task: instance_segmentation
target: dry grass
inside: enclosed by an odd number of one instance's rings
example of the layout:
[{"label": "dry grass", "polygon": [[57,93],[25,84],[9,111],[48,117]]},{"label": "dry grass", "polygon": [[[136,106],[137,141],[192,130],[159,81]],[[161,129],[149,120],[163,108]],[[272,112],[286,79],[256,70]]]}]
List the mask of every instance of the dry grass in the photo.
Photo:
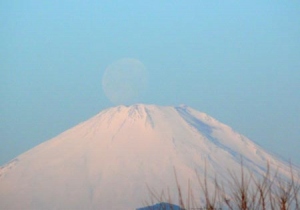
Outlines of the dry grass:
[{"label": "dry grass", "polygon": [[[300,205],[299,201],[300,197],[300,175],[295,173],[291,163],[290,166],[290,170],[289,179],[285,179],[279,176],[277,172],[271,175],[269,164],[267,164],[267,169],[265,173],[262,177],[255,176],[248,170],[247,172],[242,161],[239,175],[229,171],[228,172],[230,177],[226,186],[228,187],[219,184],[217,178],[215,178],[213,188],[208,188],[206,166],[203,179],[197,174],[198,181],[200,192],[203,196],[202,199],[195,197],[190,185],[190,181],[188,181],[188,191],[185,197],[178,181],[176,170],[174,168],[174,175],[176,180],[177,190],[179,200],[176,202],[172,202],[169,190],[160,194],[155,193],[149,186],[148,189],[150,193],[151,201],[147,205],[161,202],[172,203],[178,203],[184,210],[223,210],[227,209],[234,210],[238,209],[243,210],[300,210]],[[200,206],[200,200],[205,201]],[[184,202],[184,196],[186,199]]]}]

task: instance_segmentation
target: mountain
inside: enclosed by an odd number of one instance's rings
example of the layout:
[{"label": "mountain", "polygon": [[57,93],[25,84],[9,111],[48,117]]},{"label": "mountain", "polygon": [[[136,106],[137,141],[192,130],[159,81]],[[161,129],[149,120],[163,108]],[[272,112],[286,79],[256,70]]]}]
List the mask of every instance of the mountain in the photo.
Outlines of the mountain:
[{"label": "mountain", "polygon": [[209,187],[213,184],[215,175],[217,175],[220,181],[225,180],[229,170],[238,173],[240,169],[240,160],[242,155],[244,166],[257,175],[262,174],[266,171],[266,163],[269,162],[271,170],[278,170],[278,174],[288,177],[289,171],[289,165],[276,158],[248,139],[211,117],[186,106],[168,107],[138,104],[140,105],[122,106],[106,109],[90,119],[41,144],[16,158],[0,169],[0,209],[12,210],[71,209],[132,210],[143,206],[151,200],[151,193],[169,192],[172,200],[176,200],[177,192],[175,170],[178,183],[182,186],[182,192],[187,192],[188,180],[197,188],[197,179],[195,170],[202,179],[206,168]]}]

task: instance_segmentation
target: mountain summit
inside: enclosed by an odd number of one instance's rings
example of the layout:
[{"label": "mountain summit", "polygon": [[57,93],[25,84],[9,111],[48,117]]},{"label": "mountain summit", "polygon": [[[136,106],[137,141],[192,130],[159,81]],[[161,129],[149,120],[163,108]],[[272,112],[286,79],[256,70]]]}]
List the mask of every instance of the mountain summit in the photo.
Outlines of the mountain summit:
[{"label": "mountain summit", "polygon": [[174,169],[179,183],[183,185],[181,189],[185,192],[188,180],[197,182],[196,170],[200,176],[204,176],[204,171],[207,166],[208,185],[212,185],[216,173],[221,181],[226,179],[227,170],[240,171],[240,157],[243,157],[243,164],[257,175],[265,173],[266,163],[269,162],[271,169],[277,169],[279,174],[285,176],[289,175],[289,167],[286,163],[282,162],[245,137],[237,133],[228,126],[221,123],[204,113],[199,112],[187,106],[167,107],[140,104],[127,107],[122,106],[106,109],[90,119],[41,144],[16,158],[0,169],[0,209],[29,209],[33,210],[48,209],[81,209],[132,210],[141,206],[150,199],[150,191],[160,193],[169,189],[171,197],[176,201],[177,190]]}]

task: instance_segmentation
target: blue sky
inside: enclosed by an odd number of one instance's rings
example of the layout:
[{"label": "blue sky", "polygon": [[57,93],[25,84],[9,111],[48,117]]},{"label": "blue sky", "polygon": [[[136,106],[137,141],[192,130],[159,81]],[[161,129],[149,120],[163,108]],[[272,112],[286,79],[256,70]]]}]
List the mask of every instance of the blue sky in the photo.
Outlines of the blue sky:
[{"label": "blue sky", "polygon": [[186,104],[196,109],[207,113],[258,143],[266,149],[300,165],[300,131],[299,127],[300,107],[300,1],[294,1],[166,1],[47,1],[12,1],[0,1],[0,144],[0,165],[4,163],[27,150],[73,126],[91,117],[102,110],[113,105],[104,95],[101,85],[102,76],[106,67],[117,60],[126,57],[139,59],[147,68],[149,76],[149,86],[146,92],[140,96],[139,102],[162,105],[173,105]]}]

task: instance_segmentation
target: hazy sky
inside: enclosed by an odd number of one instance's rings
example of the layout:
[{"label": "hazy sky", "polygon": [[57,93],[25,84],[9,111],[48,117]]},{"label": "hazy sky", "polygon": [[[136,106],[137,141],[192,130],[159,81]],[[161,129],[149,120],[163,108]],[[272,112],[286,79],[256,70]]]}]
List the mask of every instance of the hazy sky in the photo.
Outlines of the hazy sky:
[{"label": "hazy sky", "polygon": [[140,97],[140,102],[161,105],[173,105],[186,104],[200,111],[205,112],[256,142],[266,149],[300,165],[300,5],[300,1],[295,0],[283,1],[264,1],[259,0],[245,1],[154,1],[99,1],[57,0],[31,1],[11,0],[0,1],[0,165],[42,142],[56,136],[63,131],[91,117],[102,110],[113,105],[104,95],[101,85],[102,76],[107,66],[122,58],[134,58],[140,60],[148,70],[148,88],[145,94]]}]

